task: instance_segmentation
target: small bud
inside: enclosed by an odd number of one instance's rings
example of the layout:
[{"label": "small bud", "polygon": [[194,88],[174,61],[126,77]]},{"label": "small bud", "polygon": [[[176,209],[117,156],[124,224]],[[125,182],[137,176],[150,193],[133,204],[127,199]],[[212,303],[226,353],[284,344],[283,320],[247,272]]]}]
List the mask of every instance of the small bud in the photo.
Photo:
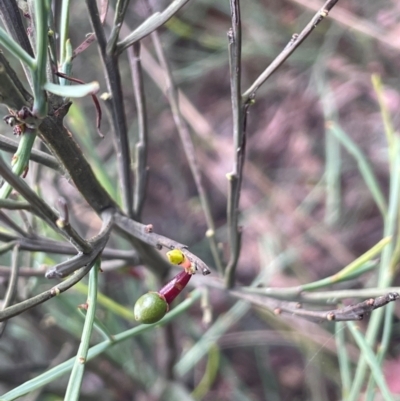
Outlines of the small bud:
[{"label": "small bud", "polygon": [[175,249],[170,251],[166,253],[166,255],[170,263],[177,265],[179,265],[185,260],[185,256],[182,251],[178,250],[179,249]]},{"label": "small bud", "polygon": [[191,274],[195,274],[196,268],[188,258],[183,252],[177,249],[173,249],[175,250],[168,251],[166,255],[170,263],[181,266],[187,273]]}]

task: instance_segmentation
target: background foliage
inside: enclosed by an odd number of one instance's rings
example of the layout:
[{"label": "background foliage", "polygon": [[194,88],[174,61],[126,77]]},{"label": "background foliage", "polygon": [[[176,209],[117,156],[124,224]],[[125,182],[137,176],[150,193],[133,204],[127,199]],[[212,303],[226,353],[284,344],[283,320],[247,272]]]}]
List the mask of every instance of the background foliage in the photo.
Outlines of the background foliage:
[{"label": "background foliage", "polygon": [[[146,291],[159,289],[161,280],[135,259],[102,262],[105,271],[98,278],[98,294],[94,334],[88,337],[99,356],[86,363],[82,386],[74,385],[80,400],[165,400],[169,399],[240,400],[399,400],[399,313],[394,304],[373,313],[380,315],[373,328],[369,317],[356,324],[334,323],[317,324],[291,315],[274,316],[265,294],[289,301],[299,300],[293,287],[330,277],[390,235],[393,241],[355,266],[360,275],[345,271],[343,284],[316,286],[307,299],[306,310],[335,309],[345,297],[346,304],[398,290],[397,235],[399,151],[397,137],[400,97],[398,70],[400,44],[397,39],[400,11],[398,2],[341,0],[298,49],[259,90],[247,118],[246,156],[240,202],[242,235],[242,246],[236,273],[237,291],[225,291],[206,237],[208,227],[197,188],[187,162],[167,97],[163,95],[165,76],[156,55],[154,41],[149,36],[140,41],[148,121],[147,163],[148,181],[141,221],[153,225],[155,232],[187,245],[213,269],[212,276],[195,275],[190,284],[195,292],[186,300],[187,290],[167,317],[172,322],[159,328],[136,325],[132,312],[135,300]],[[214,224],[220,253],[226,262],[229,255],[227,216],[227,175],[232,169],[234,155],[227,32],[232,25],[229,1],[192,0],[158,30],[180,95],[181,112],[190,129]],[[74,399],[67,387],[71,368],[64,370],[63,362],[76,356],[86,319],[77,306],[87,301],[88,285],[86,278],[62,295],[9,320],[0,342],[0,394],[6,399],[15,399],[11,390],[22,388],[26,400]],[[243,93],[288,43],[294,33],[299,33],[323,4],[316,1],[290,0],[242,0],[242,89]],[[119,205],[123,204],[117,160],[107,109],[103,101],[102,140],[96,132],[96,114],[90,97],[74,100],[64,121],[91,166],[100,183]],[[84,239],[98,234],[102,221],[64,174],[32,162],[26,180],[49,205],[56,207],[60,195],[67,200],[70,222]],[[38,276],[19,276],[16,301],[22,301],[55,285],[44,277],[42,265],[52,266],[65,260],[65,255],[43,252],[20,252],[19,264],[39,270]],[[138,138],[138,121],[130,63],[131,59],[123,52],[119,60],[131,155],[135,155]],[[73,60],[72,75],[86,82],[99,81],[100,95],[108,90],[96,42]],[[92,30],[85,2],[71,1],[69,38],[75,49]],[[124,37],[146,19],[146,9],[141,1],[130,1],[120,35]],[[2,251],[1,296],[7,291],[12,254]],[[130,241],[113,232],[107,244],[108,248],[133,251]],[[364,377],[360,376],[357,365],[372,348],[373,353]],[[104,26],[108,38],[113,21],[115,2],[111,2]],[[21,80],[25,75],[17,59],[3,51]],[[59,239],[40,221],[34,223],[35,232]],[[7,212],[20,227],[25,223],[19,212]],[[163,11],[171,2],[152,2],[153,9]],[[12,129],[2,123],[0,133],[12,139]],[[35,376],[47,381],[45,386],[29,384]],[[108,346],[109,334],[117,335],[117,344]],[[390,278],[384,286],[381,275],[390,269]],[[46,372],[52,367],[58,373],[54,380]],[[13,153],[1,152],[8,163]],[[1,232],[11,232],[9,227],[2,223]],[[93,296],[96,277],[90,277]],[[373,380],[368,372],[378,370]],[[44,149],[37,139],[35,148]],[[257,292],[252,283],[264,288]]]}]

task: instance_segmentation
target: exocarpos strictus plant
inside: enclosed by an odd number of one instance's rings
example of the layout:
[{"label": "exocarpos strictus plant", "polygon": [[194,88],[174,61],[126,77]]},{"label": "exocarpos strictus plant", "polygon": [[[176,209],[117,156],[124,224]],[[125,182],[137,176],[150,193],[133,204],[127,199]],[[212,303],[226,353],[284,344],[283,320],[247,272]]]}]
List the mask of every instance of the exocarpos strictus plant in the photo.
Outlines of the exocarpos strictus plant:
[{"label": "exocarpos strictus plant", "polygon": [[[282,49],[276,52],[269,65],[256,77],[249,66],[246,52],[251,49],[251,35],[258,35],[256,27],[242,18],[247,8],[269,9],[269,2],[229,0],[214,5],[204,0],[139,1],[4,0],[0,1],[0,100],[5,112],[0,139],[0,173],[3,180],[0,190],[1,283],[3,288],[0,316],[0,328],[5,346],[0,345],[0,401],[13,400],[29,394],[30,399],[201,399],[263,399],[260,394],[271,394],[272,399],[359,400],[363,392],[369,401],[379,393],[383,400],[395,400],[382,366],[390,347],[395,301],[399,296],[394,283],[400,254],[399,228],[400,141],[392,126],[379,75],[373,75],[371,90],[378,100],[387,140],[387,172],[390,177],[387,195],[363,151],[343,128],[319,63],[312,82],[322,106],[326,144],[324,172],[311,192],[326,188],[325,221],[320,224],[305,200],[292,207],[295,197],[272,187],[267,174],[247,152],[252,143],[252,119],[257,120],[259,89],[285,69],[285,62],[314,32],[332,41],[336,34],[326,31],[327,19],[338,0],[329,0],[319,6],[299,32],[292,31]],[[261,186],[268,201],[293,213],[289,219],[301,223],[307,236],[334,257],[336,270],[300,274],[295,284],[273,285],[280,273],[275,266],[294,266],[307,242],[293,236],[293,249],[280,250],[254,275],[254,248],[244,239],[256,226],[247,215],[252,198],[244,187],[247,172],[252,178],[249,187]],[[185,48],[188,54],[202,48],[225,55],[218,63],[230,93],[231,120],[229,141],[213,134],[210,125],[178,86],[179,66],[187,55],[174,50]],[[384,234],[356,254],[333,232],[340,216],[341,147],[356,161],[360,176],[381,220]],[[293,395],[282,377],[276,382],[266,379],[284,367],[282,360],[268,362],[272,346],[296,346],[304,355],[316,345],[322,352],[311,358],[304,370],[323,354],[329,369],[318,383],[309,378],[308,388],[299,387]],[[226,187],[215,185],[227,203],[222,217],[211,207],[217,202],[210,183],[227,164]],[[230,341],[253,347],[264,346],[262,359],[256,351],[245,353],[242,367],[223,348]],[[198,82],[210,80],[206,64],[186,70]],[[183,237],[194,243],[197,234],[190,233],[194,213],[202,229],[198,246],[187,247]],[[178,133],[172,139],[155,125],[155,114],[168,115],[164,128]],[[173,204],[178,198],[194,191],[196,203]],[[252,390],[247,376],[234,371],[244,367],[257,376]],[[228,38],[218,36],[221,19]],[[359,327],[354,323],[371,314],[367,323]],[[313,60],[326,54],[314,48]],[[185,189],[184,180],[192,182],[194,188]],[[193,12],[185,23],[185,11]],[[161,98],[169,110],[161,110]],[[241,327],[235,338],[232,328]]]}]

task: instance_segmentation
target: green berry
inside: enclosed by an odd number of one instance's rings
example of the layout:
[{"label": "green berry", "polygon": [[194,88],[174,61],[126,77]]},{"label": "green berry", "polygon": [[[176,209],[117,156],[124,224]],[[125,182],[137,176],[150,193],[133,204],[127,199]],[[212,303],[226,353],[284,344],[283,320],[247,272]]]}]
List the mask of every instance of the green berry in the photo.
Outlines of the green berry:
[{"label": "green berry", "polygon": [[150,292],[143,295],[136,301],[134,308],[134,312],[135,320],[141,323],[148,324],[155,323],[162,319],[168,310],[168,305],[166,301],[162,296],[155,292]]}]

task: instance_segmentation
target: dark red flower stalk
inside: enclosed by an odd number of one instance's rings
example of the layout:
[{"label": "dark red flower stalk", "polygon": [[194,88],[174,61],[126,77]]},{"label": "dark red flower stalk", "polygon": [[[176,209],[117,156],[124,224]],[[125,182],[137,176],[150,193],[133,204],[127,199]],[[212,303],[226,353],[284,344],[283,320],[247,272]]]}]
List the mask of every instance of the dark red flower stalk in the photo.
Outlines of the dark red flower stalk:
[{"label": "dark red flower stalk", "polygon": [[181,292],[185,287],[189,281],[192,275],[183,270],[179,273],[161,289],[158,293],[163,296],[169,306],[173,301]]}]

